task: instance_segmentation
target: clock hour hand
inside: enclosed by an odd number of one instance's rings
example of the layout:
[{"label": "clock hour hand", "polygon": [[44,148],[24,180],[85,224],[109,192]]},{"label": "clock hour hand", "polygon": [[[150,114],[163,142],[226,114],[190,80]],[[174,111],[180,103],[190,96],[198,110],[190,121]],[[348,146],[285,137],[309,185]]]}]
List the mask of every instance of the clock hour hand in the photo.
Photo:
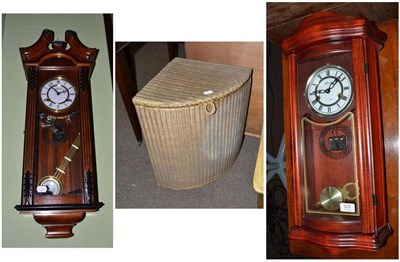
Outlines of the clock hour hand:
[{"label": "clock hour hand", "polygon": [[329,94],[331,89],[333,89],[333,88],[339,80],[338,78],[335,78],[329,85],[327,89],[316,90],[312,92],[311,91],[311,95],[323,94],[325,93]]},{"label": "clock hour hand", "polygon": [[316,90],[312,92],[311,91],[311,95],[314,95],[326,93],[326,90]]}]

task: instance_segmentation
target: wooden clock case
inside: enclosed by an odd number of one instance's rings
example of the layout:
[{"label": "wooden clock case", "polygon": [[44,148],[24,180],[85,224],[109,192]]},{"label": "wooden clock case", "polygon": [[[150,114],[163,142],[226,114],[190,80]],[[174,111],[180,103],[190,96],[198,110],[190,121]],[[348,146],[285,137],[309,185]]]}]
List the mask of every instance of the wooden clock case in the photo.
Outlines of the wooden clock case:
[{"label": "wooden clock case", "polygon": [[[287,165],[287,181],[290,253],[308,256],[331,257],[339,257],[356,250],[377,251],[384,245],[393,232],[388,222],[385,177],[382,122],[377,53],[382,47],[386,39],[386,34],[380,30],[372,23],[360,16],[340,16],[333,12],[319,12],[308,17],[300,25],[281,45],[284,55],[284,76],[287,84],[284,86],[285,130]],[[307,116],[318,122],[323,121],[327,122],[336,120],[348,112],[352,112],[354,116],[355,169],[358,175],[359,191],[359,215],[352,218],[336,215],[307,214],[305,210],[304,191],[303,160],[301,118]],[[350,107],[334,119],[326,120],[312,114],[305,105],[303,94],[307,79],[315,69],[327,64],[340,64],[349,71],[353,79],[354,97]],[[332,165],[325,168],[338,168]]]},{"label": "wooden clock case", "polygon": [[[103,205],[98,199],[97,178],[96,171],[90,79],[95,65],[98,49],[85,47],[80,41],[74,31],[69,30],[65,31],[65,41],[54,41],[54,32],[46,28],[39,39],[32,46],[20,48],[20,52],[27,81],[28,81],[23,166],[21,204],[14,207],[21,213],[28,213],[33,214],[35,220],[47,229],[46,238],[64,238],[73,236],[72,229],[75,225],[84,219],[86,212],[94,212],[100,209]],[[76,101],[68,108],[60,112],[49,111],[40,100],[40,89],[48,80],[60,76],[66,79],[76,88]],[[35,191],[41,178],[53,174],[55,169],[70,147],[77,135],[80,135],[80,147],[66,171],[63,178],[63,192],[59,195],[41,195]],[[46,127],[46,118],[50,114],[64,131],[62,142],[48,142],[53,135],[50,128]]]}]

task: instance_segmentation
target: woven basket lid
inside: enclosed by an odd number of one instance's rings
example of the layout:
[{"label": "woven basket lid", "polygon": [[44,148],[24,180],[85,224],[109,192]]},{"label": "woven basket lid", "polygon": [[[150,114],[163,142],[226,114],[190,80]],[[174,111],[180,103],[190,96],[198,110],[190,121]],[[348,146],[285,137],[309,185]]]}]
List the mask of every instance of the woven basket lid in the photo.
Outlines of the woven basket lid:
[{"label": "woven basket lid", "polygon": [[134,105],[141,105],[151,107],[162,107],[167,108],[191,106],[217,100],[234,92],[244,85],[250,79],[253,69],[242,67],[218,64],[180,58],[176,58],[165,67],[141,90],[137,94],[133,99]]}]

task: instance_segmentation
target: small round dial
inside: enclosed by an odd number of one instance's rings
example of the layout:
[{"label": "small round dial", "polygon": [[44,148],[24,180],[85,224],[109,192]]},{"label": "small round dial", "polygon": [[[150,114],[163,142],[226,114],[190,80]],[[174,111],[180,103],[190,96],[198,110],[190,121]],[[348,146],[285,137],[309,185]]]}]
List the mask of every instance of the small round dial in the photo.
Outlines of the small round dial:
[{"label": "small round dial", "polygon": [[352,79],[349,73],[342,67],[335,65],[327,65],[317,69],[308,79],[305,89],[305,93],[306,103],[311,110],[318,115],[324,117],[334,117],[346,110],[351,103],[353,98],[353,92]]},{"label": "small round dial", "polygon": [[76,91],[74,86],[66,79],[61,77],[57,77],[46,82],[42,87],[40,91],[41,100],[46,107],[56,112],[64,110],[69,108],[74,102],[76,98]]}]

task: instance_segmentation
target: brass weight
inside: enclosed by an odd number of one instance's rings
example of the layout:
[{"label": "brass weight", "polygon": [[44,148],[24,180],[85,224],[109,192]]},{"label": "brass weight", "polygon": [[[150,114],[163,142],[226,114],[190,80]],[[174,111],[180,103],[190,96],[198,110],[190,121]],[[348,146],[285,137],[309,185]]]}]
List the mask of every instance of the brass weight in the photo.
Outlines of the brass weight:
[{"label": "brass weight", "polygon": [[326,209],[331,211],[335,211],[339,209],[340,207],[340,203],[341,203],[348,200],[355,200],[359,195],[359,191],[357,183],[347,183],[341,188],[340,188],[333,186],[328,186],[323,189],[320,194],[320,202],[322,206]]},{"label": "brass weight", "polygon": [[327,186],[329,187],[326,187],[321,191],[320,198],[321,205],[326,209],[332,211],[338,210],[340,207],[340,203],[344,202],[343,201],[343,196],[341,191],[337,187],[331,186]]}]

